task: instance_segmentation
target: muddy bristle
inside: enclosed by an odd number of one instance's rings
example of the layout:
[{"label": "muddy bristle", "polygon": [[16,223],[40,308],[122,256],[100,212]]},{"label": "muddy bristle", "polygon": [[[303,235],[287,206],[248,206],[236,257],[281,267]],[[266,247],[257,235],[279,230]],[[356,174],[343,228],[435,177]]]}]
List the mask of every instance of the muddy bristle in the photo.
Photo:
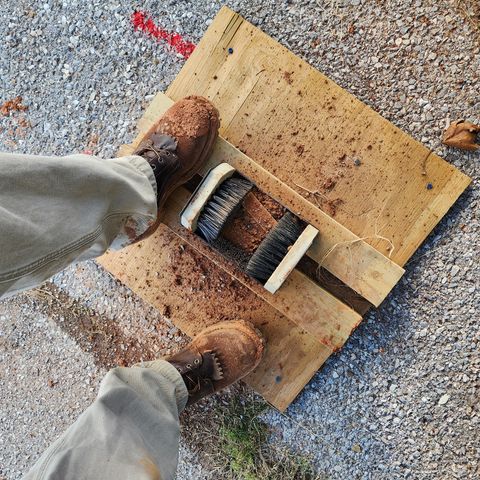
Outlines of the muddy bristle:
[{"label": "muddy bristle", "polygon": [[199,217],[197,224],[198,230],[203,238],[209,243],[217,239],[222,229],[240,205],[245,196],[252,188],[252,183],[244,179],[238,178],[230,178],[223,182],[212,197],[204,207]]},{"label": "muddy bristle", "polygon": [[289,248],[294,244],[302,232],[302,226],[297,218],[289,212],[282,217],[278,223],[267,235],[253,255],[247,265],[246,271],[249,275],[262,282],[266,282],[270,277],[287,253]]}]

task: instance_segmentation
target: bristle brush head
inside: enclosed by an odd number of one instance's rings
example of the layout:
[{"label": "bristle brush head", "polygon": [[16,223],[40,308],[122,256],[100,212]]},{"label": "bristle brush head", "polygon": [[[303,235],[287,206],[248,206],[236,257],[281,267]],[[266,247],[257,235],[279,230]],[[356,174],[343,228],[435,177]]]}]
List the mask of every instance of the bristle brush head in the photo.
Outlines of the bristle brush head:
[{"label": "bristle brush head", "polygon": [[234,177],[226,180],[221,184],[210,199],[205,205],[201,212],[197,222],[197,229],[206,241],[210,243],[218,238],[222,229],[241,203],[246,195],[253,187],[252,183],[244,179]]},{"label": "bristle brush head", "polygon": [[289,248],[291,247],[302,233],[302,226],[297,218],[288,211],[280,220],[277,224],[267,235],[263,240],[247,264],[246,271],[252,277],[264,283],[268,280],[287,253]]}]

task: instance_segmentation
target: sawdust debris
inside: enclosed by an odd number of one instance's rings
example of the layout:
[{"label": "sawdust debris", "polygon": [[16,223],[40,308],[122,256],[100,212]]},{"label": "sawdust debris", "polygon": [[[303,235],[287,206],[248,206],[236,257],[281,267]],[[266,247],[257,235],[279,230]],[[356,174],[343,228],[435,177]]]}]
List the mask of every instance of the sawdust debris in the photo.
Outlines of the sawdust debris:
[{"label": "sawdust debris", "polygon": [[291,72],[285,71],[283,75],[284,78],[286,82],[290,85],[294,84],[293,83],[292,74],[294,72]]}]

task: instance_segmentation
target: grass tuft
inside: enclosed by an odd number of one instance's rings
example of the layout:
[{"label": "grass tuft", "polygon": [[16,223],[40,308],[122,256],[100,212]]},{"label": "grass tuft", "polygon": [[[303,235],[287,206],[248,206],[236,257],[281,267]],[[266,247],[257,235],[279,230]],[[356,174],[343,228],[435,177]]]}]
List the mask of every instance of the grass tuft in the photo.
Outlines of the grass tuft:
[{"label": "grass tuft", "polygon": [[318,480],[322,478],[315,473],[309,459],[292,452],[284,446],[280,446],[269,441],[270,433],[269,428],[260,416],[269,408],[267,404],[257,399],[243,402],[236,398],[227,405],[220,408],[217,412],[220,423],[216,453],[210,457],[216,471],[221,473],[221,478],[228,480],[257,480],[261,479],[276,480]]}]

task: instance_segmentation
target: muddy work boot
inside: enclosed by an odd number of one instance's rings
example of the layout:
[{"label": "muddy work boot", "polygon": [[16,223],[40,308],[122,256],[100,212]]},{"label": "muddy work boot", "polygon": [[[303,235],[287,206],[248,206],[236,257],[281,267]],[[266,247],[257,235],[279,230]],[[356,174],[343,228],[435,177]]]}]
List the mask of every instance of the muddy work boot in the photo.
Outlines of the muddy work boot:
[{"label": "muddy work boot", "polygon": [[254,328],[252,324],[242,321],[229,321],[218,323],[204,330],[185,348],[176,354],[164,359],[177,368],[186,384],[189,394],[187,405],[191,405],[206,396],[214,393],[232,384],[250,373],[260,362],[264,349],[264,341],[259,331]]},{"label": "muddy work boot", "polygon": [[186,182],[198,172],[210,155],[217,137],[220,123],[218,111],[206,98],[195,96],[190,96],[180,100],[170,107],[156,124],[148,132],[144,141],[139,145],[134,154],[144,157],[149,163],[154,173],[157,185],[157,203],[160,210],[168,197],[177,187]]}]

